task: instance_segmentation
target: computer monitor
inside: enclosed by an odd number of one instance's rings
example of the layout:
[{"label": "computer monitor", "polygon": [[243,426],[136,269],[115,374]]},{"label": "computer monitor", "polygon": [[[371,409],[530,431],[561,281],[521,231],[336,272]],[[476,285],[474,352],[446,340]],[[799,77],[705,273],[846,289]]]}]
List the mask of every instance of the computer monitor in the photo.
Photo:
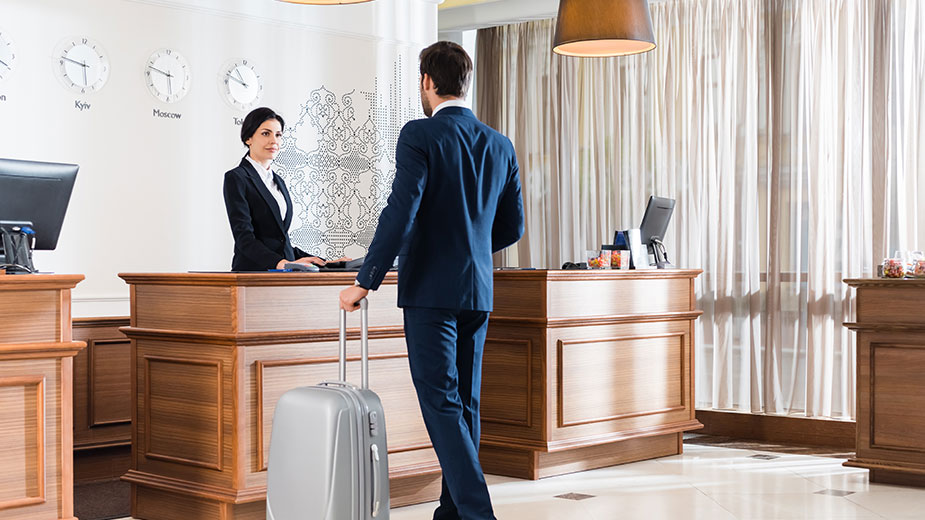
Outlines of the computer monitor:
[{"label": "computer monitor", "polygon": [[[35,234],[35,249],[44,250],[53,250],[56,246],[78,169],[78,165],[9,159],[0,158],[0,221],[30,222]],[[0,256],[4,253],[0,243]]]},{"label": "computer monitor", "polygon": [[646,245],[651,253],[653,249],[653,239],[660,241],[664,240],[664,237],[675,206],[675,200],[661,197],[650,196],[642,220],[640,227],[640,237],[642,242]]}]

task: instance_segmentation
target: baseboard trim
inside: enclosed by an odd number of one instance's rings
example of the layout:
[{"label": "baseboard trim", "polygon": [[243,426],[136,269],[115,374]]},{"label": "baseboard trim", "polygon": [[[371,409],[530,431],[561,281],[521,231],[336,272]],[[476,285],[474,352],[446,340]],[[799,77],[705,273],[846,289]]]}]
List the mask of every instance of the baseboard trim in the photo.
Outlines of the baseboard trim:
[{"label": "baseboard trim", "polygon": [[791,445],[815,446],[854,450],[856,446],[856,421],[744,413],[730,411],[696,410],[696,419],[704,425],[703,429],[696,433]]}]

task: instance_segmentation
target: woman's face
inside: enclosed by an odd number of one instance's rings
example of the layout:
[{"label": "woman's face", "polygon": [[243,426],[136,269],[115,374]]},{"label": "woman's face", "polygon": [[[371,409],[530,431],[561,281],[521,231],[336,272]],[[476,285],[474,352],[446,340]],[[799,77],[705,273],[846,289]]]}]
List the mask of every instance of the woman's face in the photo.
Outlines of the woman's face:
[{"label": "woman's face", "polygon": [[261,124],[255,133],[246,143],[249,148],[249,153],[250,157],[260,164],[265,165],[269,164],[275,157],[278,153],[282,134],[281,126],[278,120],[274,119],[269,119]]}]

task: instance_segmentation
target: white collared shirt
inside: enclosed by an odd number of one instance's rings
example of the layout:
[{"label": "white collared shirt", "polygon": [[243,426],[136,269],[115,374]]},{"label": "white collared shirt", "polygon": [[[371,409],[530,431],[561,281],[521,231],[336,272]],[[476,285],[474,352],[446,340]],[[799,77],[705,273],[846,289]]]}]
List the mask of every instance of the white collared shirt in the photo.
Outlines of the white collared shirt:
[{"label": "white collared shirt", "polygon": [[466,102],[460,99],[454,99],[442,102],[434,108],[431,117],[435,116],[438,112],[444,108],[451,107],[459,107],[468,108]]},{"label": "white collared shirt", "polygon": [[277,201],[280,210],[281,220],[285,221],[285,216],[288,209],[284,195],[275,182],[273,176],[273,172],[269,168],[265,168],[247,155],[246,158],[255,169],[269,191]]}]

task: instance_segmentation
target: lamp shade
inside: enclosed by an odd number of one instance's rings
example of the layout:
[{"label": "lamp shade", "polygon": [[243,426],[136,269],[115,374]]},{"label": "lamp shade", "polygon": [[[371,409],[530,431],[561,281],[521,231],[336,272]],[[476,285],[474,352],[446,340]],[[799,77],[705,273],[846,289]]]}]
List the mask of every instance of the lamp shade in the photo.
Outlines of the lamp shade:
[{"label": "lamp shade", "polygon": [[373,0],[279,0],[281,1],[289,3],[309,5],[326,5],[349,4],[366,3]]},{"label": "lamp shade", "polygon": [[649,51],[656,47],[647,0],[560,0],[553,50],[556,53],[569,56],[598,57],[621,56]]}]

